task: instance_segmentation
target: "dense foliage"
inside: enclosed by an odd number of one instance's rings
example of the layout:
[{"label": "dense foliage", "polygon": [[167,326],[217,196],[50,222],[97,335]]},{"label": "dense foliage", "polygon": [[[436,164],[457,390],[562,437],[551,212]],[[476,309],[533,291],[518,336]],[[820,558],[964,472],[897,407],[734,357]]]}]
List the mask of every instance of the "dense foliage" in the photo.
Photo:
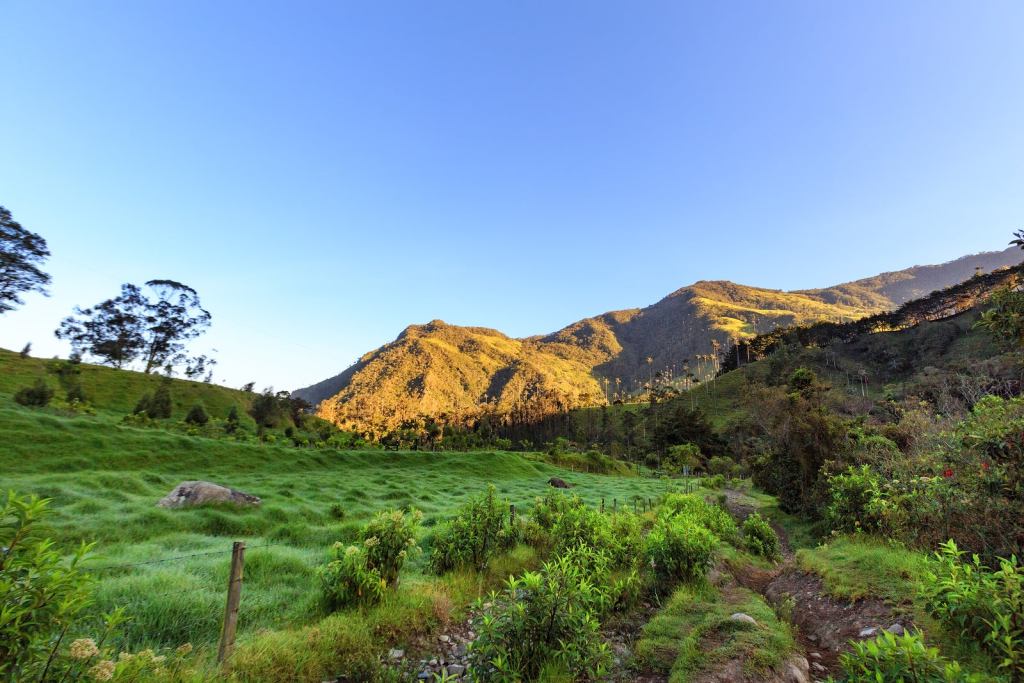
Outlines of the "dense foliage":
[{"label": "dense foliage", "polygon": [[753,512],[742,523],[742,533],[744,545],[749,552],[773,561],[780,559],[781,555],[781,544],[777,534],[768,521],[763,518],[759,513]]},{"label": "dense foliage", "polygon": [[41,236],[26,229],[12,217],[11,211],[0,205],[0,315],[23,303],[21,295],[27,292],[35,292],[46,294],[51,277],[40,268],[50,255],[46,241]]},{"label": "dense foliage", "polygon": [[201,306],[197,292],[186,285],[172,280],[150,280],[142,287],[132,284],[123,284],[119,295],[88,308],[76,308],[74,314],[64,319],[55,333],[58,338],[68,340],[76,353],[94,358],[101,363],[120,368],[138,361],[146,373],[162,369],[168,371],[181,366],[188,377],[206,377],[208,382],[214,361],[204,355],[193,356],[186,353],[186,344],[204,333],[210,326],[212,315]]},{"label": "dense foliage", "polygon": [[49,404],[54,395],[54,391],[44,379],[37,379],[33,385],[18,390],[14,395],[14,401],[21,405],[29,407],[44,407]]},{"label": "dense foliage", "polygon": [[968,560],[951,540],[936,554],[935,570],[928,574],[924,589],[929,611],[954,632],[979,644],[993,659],[998,670],[1004,672],[1012,682],[1024,680],[1024,570],[1016,556],[998,561],[998,569],[993,570],[983,564],[976,554]]},{"label": "dense foliage", "polygon": [[575,680],[599,680],[607,674],[611,661],[611,651],[598,635],[599,625],[594,606],[603,602],[602,586],[592,580],[583,560],[589,551],[583,550],[574,554],[565,554],[545,564],[539,572],[527,572],[519,577],[510,577],[502,593],[493,593],[478,605],[481,615],[473,625],[478,636],[469,649],[474,680],[511,682],[525,680],[537,680],[546,667],[562,671]]},{"label": "dense foliage", "polygon": [[897,636],[885,630],[877,638],[861,642],[851,641],[851,651],[840,654],[840,663],[843,673],[842,681],[849,683],[875,683],[891,681],[906,683],[981,683],[986,680],[982,675],[964,673],[959,663],[945,659],[937,648],[926,646],[920,633],[907,632]]},{"label": "dense foliage", "polygon": [[486,568],[488,561],[497,553],[508,549],[517,542],[517,528],[510,518],[507,501],[501,502],[497,499],[495,487],[491,484],[485,492],[468,500],[453,517],[438,528],[433,537],[430,563],[434,572],[441,573],[457,567],[467,566],[479,570]]}]

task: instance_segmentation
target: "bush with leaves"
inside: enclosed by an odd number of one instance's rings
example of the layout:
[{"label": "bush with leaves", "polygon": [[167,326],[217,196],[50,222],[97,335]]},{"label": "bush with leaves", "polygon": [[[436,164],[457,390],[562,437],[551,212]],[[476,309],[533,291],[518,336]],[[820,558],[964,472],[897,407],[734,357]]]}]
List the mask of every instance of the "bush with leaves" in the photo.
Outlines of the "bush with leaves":
[{"label": "bush with leaves", "polygon": [[328,608],[335,609],[359,603],[372,603],[380,600],[388,588],[397,585],[400,571],[409,553],[419,549],[414,539],[423,515],[418,511],[387,510],[379,513],[360,531],[358,543],[347,546],[337,542],[332,546],[329,562],[318,569],[324,601]]},{"label": "bush with leaves", "polygon": [[133,414],[143,414],[152,419],[170,419],[172,412],[172,403],[170,391],[170,379],[164,378],[159,384],[156,390],[151,394],[145,394],[138,402],[133,410]]},{"label": "bush with leaves", "polygon": [[722,475],[726,477],[737,477],[741,471],[741,467],[731,458],[727,456],[714,456],[708,460],[707,467],[707,471],[712,475]]},{"label": "bush with leaves", "polygon": [[755,511],[745,519],[742,525],[742,532],[744,544],[748,551],[772,561],[778,560],[781,556],[781,545],[777,534],[770,524]]},{"label": "bush with leaves", "polygon": [[41,677],[45,664],[55,651],[63,637],[90,603],[91,583],[79,566],[90,547],[82,544],[66,562],[50,541],[40,535],[40,523],[46,514],[49,501],[35,496],[24,498],[10,492],[0,514],[0,639],[0,679],[19,680]]},{"label": "bush with leaves", "polygon": [[702,459],[702,455],[700,449],[696,444],[690,443],[670,446],[661,462],[661,466],[667,472],[673,474],[678,474],[683,472],[685,467],[692,470],[700,466]]},{"label": "bush with leaves", "polygon": [[[469,647],[469,658],[473,681],[535,681],[548,666],[558,668],[575,680],[599,680],[607,676],[611,662],[611,652],[601,638],[595,610],[602,601],[601,589],[592,581],[580,557],[568,553],[545,564],[539,572],[525,572],[521,577],[510,577],[502,593],[493,593],[477,602],[478,618],[473,622],[477,637]],[[584,548],[581,553],[592,552]]]},{"label": "bush with leaves", "polygon": [[50,501],[35,496],[21,497],[11,491],[0,513],[0,681],[49,681],[82,680],[86,674],[97,680],[109,680],[115,676],[114,653],[104,644],[124,620],[123,610],[118,609],[102,616],[101,636],[98,640],[79,638],[72,640],[73,634],[93,627],[85,615],[92,602],[92,579],[80,568],[92,545],[82,544],[67,558],[55,549],[52,541],[42,536],[40,530]]},{"label": "bush with leaves", "polygon": [[369,566],[367,548],[363,545],[344,545],[339,542],[332,545],[330,561],[317,570],[325,606],[329,609],[334,610],[358,604],[373,604],[382,600],[388,585],[379,571]]},{"label": "bush with leaves", "polygon": [[936,553],[933,568],[926,576],[923,588],[929,612],[955,633],[981,643],[982,647],[992,658],[999,670],[1004,672],[1014,681],[1024,680],[1024,569],[1015,556],[999,560],[999,568],[994,570],[984,565],[976,554],[967,560],[953,541],[949,541]]},{"label": "bush with leaves", "polygon": [[240,419],[237,407],[236,405],[232,405],[225,422],[224,429],[227,434],[233,434],[238,431],[240,424]]},{"label": "bush with leaves", "polygon": [[859,467],[850,467],[843,473],[829,477],[828,482],[829,496],[830,501],[826,510],[826,521],[833,531],[881,533],[893,528],[891,520],[895,513],[891,502],[884,493],[879,474],[866,464]]},{"label": "bush with leaves", "polygon": [[898,636],[884,630],[881,635],[874,639],[860,642],[851,641],[851,651],[840,654],[840,664],[843,674],[842,681],[849,683],[875,683],[891,681],[899,681],[905,683],[980,683],[987,680],[979,675],[965,673],[957,662],[948,660],[941,656],[937,648],[927,646],[919,633],[908,632]]},{"label": "bush with leaves", "polygon": [[739,532],[735,521],[722,506],[709,504],[699,496],[695,494],[669,494],[665,499],[662,505],[662,516],[683,516],[688,517],[712,532],[719,538],[730,543],[736,544],[739,540]]},{"label": "bush with leaves", "polygon": [[367,552],[367,565],[380,573],[381,577],[389,587],[397,584],[400,571],[409,553],[420,550],[416,544],[415,537],[423,516],[420,511],[387,510],[377,514],[362,530],[363,543]]},{"label": "bush with leaves", "polygon": [[54,395],[54,390],[42,379],[37,379],[33,386],[20,388],[14,395],[14,401],[21,405],[31,407],[44,407],[49,404]]},{"label": "bush with leaves", "polygon": [[471,498],[459,508],[454,517],[438,528],[433,540],[430,562],[432,570],[439,574],[458,567],[471,567],[481,571],[485,569],[491,557],[496,553],[511,548],[517,542],[517,530],[510,522],[507,501],[499,502],[494,485],[489,485],[487,491]]},{"label": "bush with leaves", "polygon": [[644,557],[653,569],[657,580],[663,585],[670,585],[678,581],[690,581],[703,577],[712,563],[714,554],[718,544],[718,537],[689,515],[662,516],[645,539]]},{"label": "bush with leaves", "polygon": [[184,419],[185,423],[199,427],[204,426],[208,423],[210,418],[205,409],[202,405],[198,403],[192,406]]}]

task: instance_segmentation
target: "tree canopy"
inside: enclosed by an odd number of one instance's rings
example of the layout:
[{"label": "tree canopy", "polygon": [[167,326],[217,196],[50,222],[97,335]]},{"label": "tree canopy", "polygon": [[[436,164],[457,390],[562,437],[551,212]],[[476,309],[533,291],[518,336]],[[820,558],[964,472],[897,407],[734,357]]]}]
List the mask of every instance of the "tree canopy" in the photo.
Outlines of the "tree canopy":
[{"label": "tree canopy", "polygon": [[169,371],[178,366],[184,366],[186,375],[193,376],[207,372],[215,362],[203,355],[191,356],[186,351],[186,343],[204,333],[211,323],[211,314],[202,308],[197,292],[184,284],[171,280],[150,280],[142,287],[132,284],[123,284],[119,295],[86,309],[76,308],[74,314],[64,319],[55,333],[58,338],[70,341],[75,352],[90,356],[100,362],[119,368],[136,361],[142,363],[144,372],[162,369]]},{"label": "tree canopy", "polygon": [[0,205],[0,314],[7,312],[24,303],[19,295],[28,292],[48,293],[46,287],[51,281],[51,276],[39,268],[50,255],[45,239],[38,235],[27,230],[14,220],[10,211]]}]

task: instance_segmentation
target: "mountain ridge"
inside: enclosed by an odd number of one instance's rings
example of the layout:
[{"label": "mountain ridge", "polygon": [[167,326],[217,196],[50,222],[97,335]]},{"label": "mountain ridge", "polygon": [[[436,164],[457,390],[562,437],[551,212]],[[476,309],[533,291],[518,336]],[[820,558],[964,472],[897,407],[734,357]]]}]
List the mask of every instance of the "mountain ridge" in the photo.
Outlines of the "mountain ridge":
[{"label": "mountain ridge", "polygon": [[752,336],[779,327],[825,320],[851,320],[892,309],[915,298],[969,278],[977,270],[988,271],[1024,262],[1024,252],[1012,248],[965,256],[943,264],[913,266],[823,288],[788,291],[743,285],[726,280],[701,280],[675,290],[650,306],[612,311],[581,319],[549,334],[514,338],[492,328],[450,325],[441,320],[409,325],[391,342],[369,352],[339,374],[293,393],[318,406],[318,414],[343,428],[377,436],[416,419],[469,423],[487,411],[522,419],[586,405],[603,403],[639,390],[658,371],[678,377],[687,371],[705,378],[716,365],[711,357],[735,338]]}]

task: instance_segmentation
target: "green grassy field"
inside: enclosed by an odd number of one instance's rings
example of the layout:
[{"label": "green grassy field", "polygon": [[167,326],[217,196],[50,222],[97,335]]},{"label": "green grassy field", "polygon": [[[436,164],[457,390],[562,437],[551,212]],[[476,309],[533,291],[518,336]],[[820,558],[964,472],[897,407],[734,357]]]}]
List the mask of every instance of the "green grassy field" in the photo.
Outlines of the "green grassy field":
[{"label": "green grassy field", "polygon": [[[467,497],[494,483],[500,494],[523,510],[548,489],[547,478],[557,475],[575,484],[575,492],[591,503],[630,504],[635,496],[657,497],[666,485],[654,479],[577,474],[516,454],[496,452],[452,453],[310,450],[200,438],[158,430],[123,426],[101,416],[67,417],[53,411],[24,409],[3,396],[0,401],[0,488],[53,498],[48,534],[64,549],[84,540],[98,544],[88,565],[96,571],[98,609],[126,606],[132,620],[124,631],[128,646],[214,642],[218,636],[232,540],[248,543],[241,634],[303,625],[318,619],[316,570],[332,542],[351,540],[359,527],[378,509],[412,506],[424,511],[424,554],[414,557],[405,573],[422,578],[432,526],[452,512]],[[260,496],[264,504],[252,509],[213,508],[165,511],[154,504],[180,482],[191,479],[206,479]],[[104,567],[194,554],[192,558],[110,569]]]},{"label": "green grassy field", "polygon": [[[155,391],[161,380],[158,374],[146,374],[80,362],[78,378],[91,404],[96,408],[97,414],[119,418],[131,412],[142,395]],[[212,384],[175,378],[172,392],[173,418],[181,420],[193,405],[200,402],[213,417],[226,417],[232,406],[237,406],[243,421],[252,422],[245,413],[253,398],[253,394]],[[54,370],[62,361],[30,357],[24,358],[10,350],[0,349],[0,396],[10,397],[20,388],[32,385],[38,379],[43,379],[54,389],[59,399],[64,395]]]}]

